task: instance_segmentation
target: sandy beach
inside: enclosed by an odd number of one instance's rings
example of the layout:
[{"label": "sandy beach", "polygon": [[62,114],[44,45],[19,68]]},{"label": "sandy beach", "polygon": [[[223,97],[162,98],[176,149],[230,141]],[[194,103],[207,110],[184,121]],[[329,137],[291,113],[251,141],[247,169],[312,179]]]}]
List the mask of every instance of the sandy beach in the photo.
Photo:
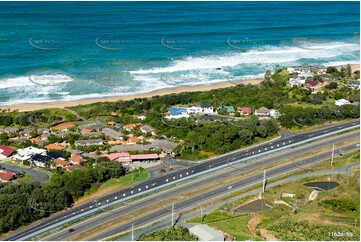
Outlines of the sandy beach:
[{"label": "sandy beach", "polygon": [[[86,99],[70,101],[61,101],[41,103],[31,103],[13,104],[5,106],[0,106],[0,108],[5,109],[15,110],[22,111],[31,111],[48,108],[58,108],[69,107],[79,105],[89,104],[97,102],[114,102],[120,100],[129,100],[137,98],[146,98],[155,96],[160,95],[164,95],[168,94],[185,92],[206,91],[214,89],[224,88],[234,86],[237,84],[226,81],[224,82],[216,83],[199,85],[189,86],[180,86],[172,88],[162,89],[153,91],[148,93],[144,93],[131,95],[127,95],[111,97],[107,97],[91,99]],[[240,83],[246,84],[258,85],[263,79],[257,79],[253,80],[245,80]],[[353,72],[360,69],[360,65],[356,64],[351,65]],[[341,65],[336,68],[340,69]]]},{"label": "sandy beach", "polygon": [[[113,102],[121,100],[129,100],[137,98],[146,98],[155,96],[159,95],[163,95],[175,93],[187,92],[206,91],[214,89],[224,88],[234,86],[238,84],[226,81],[218,83],[188,86],[180,86],[172,88],[162,89],[153,91],[148,93],[144,93],[124,96],[108,97],[99,98],[91,99],[86,99],[70,101],[61,101],[41,103],[31,103],[13,104],[5,106],[0,106],[0,108],[5,109],[15,110],[22,111],[32,111],[41,109],[52,108],[57,108],[70,107],[72,106],[89,104],[97,102]],[[260,83],[263,79],[257,79],[253,80],[245,80],[240,83],[246,84],[250,84],[255,85]]]}]

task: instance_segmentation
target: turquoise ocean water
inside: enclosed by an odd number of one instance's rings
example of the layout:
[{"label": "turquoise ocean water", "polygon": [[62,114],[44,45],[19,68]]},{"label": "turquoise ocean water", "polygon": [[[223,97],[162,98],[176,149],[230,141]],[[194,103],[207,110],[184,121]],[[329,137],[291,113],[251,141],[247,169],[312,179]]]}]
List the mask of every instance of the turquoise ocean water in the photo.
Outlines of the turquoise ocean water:
[{"label": "turquoise ocean water", "polygon": [[273,69],[276,65],[283,66],[309,64],[339,65],[360,62],[360,2],[50,2],[0,2],[0,105],[27,102],[43,102],[59,100],[74,100],[110,96],[129,95],[182,85],[193,85],[226,81],[233,78],[242,79],[262,77],[266,69]]}]

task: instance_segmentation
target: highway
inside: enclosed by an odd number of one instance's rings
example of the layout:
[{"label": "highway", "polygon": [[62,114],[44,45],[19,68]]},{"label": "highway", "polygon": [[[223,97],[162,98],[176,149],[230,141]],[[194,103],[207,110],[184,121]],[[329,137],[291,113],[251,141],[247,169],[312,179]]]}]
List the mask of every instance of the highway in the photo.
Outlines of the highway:
[{"label": "highway", "polygon": [[[238,189],[242,189],[253,186],[258,184],[262,184],[263,176],[263,172],[259,172],[259,173],[245,178],[230,185],[229,185],[215,189],[191,198],[181,203],[177,208],[175,217],[179,216],[189,208],[196,207],[196,204],[201,203],[206,200],[210,200],[215,198],[224,196],[233,191]],[[127,232],[131,227],[132,223],[133,225],[139,228],[143,225],[149,224],[160,219],[170,216],[170,212],[166,209],[162,209],[155,212],[141,217],[120,226],[115,229],[99,234],[94,237],[88,239],[92,241],[97,241],[106,239],[115,235]],[[315,160],[319,162],[330,158],[330,151],[328,151],[312,157],[302,160],[302,167],[294,163],[287,164],[271,169],[267,170],[267,180],[281,176],[285,174],[290,173],[305,167],[315,164]],[[344,146],[341,148],[347,153],[351,151],[359,149],[355,144]]]},{"label": "highway", "polygon": [[[297,159],[294,157],[308,153],[311,149],[314,151],[320,150],[328,147],[330,155],[332,145],[343,142],[352,140],[359,137],[359,131],[355,131],[330,137],[297,147],[279,152],[257,159],[224,169],[216,173],[210,174],[199,179],[196,179],[178,186],[172,188],[162,192],[145,197],[131,203],[127,203],[122,206],[105,213],[93,217],[79,223],[75,224],[68,228],[55,233],[42,239],[42,240],[53,241],[61,241],[71,239],[71,237],[95,229],[100,225],[111,222],[119,218],[129,217],[131,213],[142,213],[148,207],[157,204],[158,208],[170,210],[170,205],[167,199],[172,198],[176,198],[175,209],[177,211],[183,201],[178,199],[178,197],[184,197],[184,193],[201,188],[205,188],[216,181],[218,181],[235,177],[233,180],[240,179],[239,175],[245,176],[252,172],[259,171],[263,171],[262,167],[279,164],[287,159],[291,160],[292,159],[299,168],[302,169],[302,160]],[[75,229],[72,233],[67,232],[69,228]]]},{"label": "highway", "polygon": [[[359,120],[330,126],[324,128],[295,135],[287,138],[281,139],[265,144],[254,147],[244,150],[208,160],[199,164],[175,172],[171,174],[166,174],[160,177],[154,179],[150,179],[134,186],[114,193],[106,196],[98,201],[98,206],[108,206],[128,200],[172,185],[176,183],[226,167],[235,163],[273,153],[277,151],[305,143],[354,128],[359,127]],[[99,211],[99,207],[97,207],[92,203],[88,203],[81,206],[75,207],[56,214],[35,224],[29,226],[14,232],[8,236],[0,239],[4,240],[27,240],[54,228],[66,223],[83,217]]]}]

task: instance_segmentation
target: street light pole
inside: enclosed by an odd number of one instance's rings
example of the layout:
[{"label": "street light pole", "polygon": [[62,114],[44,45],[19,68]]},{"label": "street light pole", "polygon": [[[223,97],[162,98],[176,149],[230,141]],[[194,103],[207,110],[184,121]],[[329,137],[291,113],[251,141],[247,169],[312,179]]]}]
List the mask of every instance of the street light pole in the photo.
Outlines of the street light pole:
[{"label": "street light pole", "polygon": [[334,146],[333,144],[332,152],[331,163],[331,168],[333,166],[334,152]]},{"label": "street light pole", "polygon": [[134,225],[132,223],[132,233],[131,238],[132,236],[132,241],[134,241]]},{"label": "street light pole", "polygon": [[172,203],[172,213],[171,214],[172,218],[172,222],[171,226],[173,227],[174,223],[174,203]]},{"label": "street light pole", "polygon": [[266,180],[266,170],[264,170],[263,183],[263,194],[265,192]]}]

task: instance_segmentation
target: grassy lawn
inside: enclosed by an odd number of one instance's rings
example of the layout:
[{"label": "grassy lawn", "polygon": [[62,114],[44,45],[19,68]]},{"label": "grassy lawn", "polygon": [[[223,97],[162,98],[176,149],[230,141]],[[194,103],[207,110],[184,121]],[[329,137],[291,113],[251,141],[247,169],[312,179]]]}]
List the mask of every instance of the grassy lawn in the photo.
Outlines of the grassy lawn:
[{"label": "grassy lawn", "polygon": [[[270,210],[257,213],[261,219],[257,227],[256,232],[258,235],[260,230],[265,231],[270,235],[283,237],[279,233],[270,229],[270,226],[283,226],[288,223],[295,231],[287,233],[287,238],[291,238],[301,240],[306,237],[313,238],[312,236],[328,238],[330,240],[337,240],[337,237],[331,237],[324,231],[338,229],[336,232],[344,232],[351,231],[355,237],[349,237],[348,240],[358,240],[360,231],[358,224],[360,218],[359,207],[357,211],[344,211],[332,209],[324,206],[322,202],[326,200],[343,198],[352,200],[359,204],[360,198],[359,169],[354,169],[351,176],[337,175],[327,175],[316,177],[309,177],[270,188],[263,194],[263,198],[273,203],[273,208]],[[232,219],[232,213],[227,211],[227,207],[236,207],[247,202],[252,196],[247,196],[231,204],[225,205],[218,209],[207,214],[203,218],[203,223],[221,230],[233,236],[238,240],[263,240],[263,237],[256,238],[251,235],[247,228],[247,223],[250,218],[250,215],[243,215],[236,213]],[[314,201],[307,201],[313,190],[303,185],[305,182],[319,181],[329,181],[327,180],[338,182],[339,186],[333,189],[326,191],[321,191]],[[342,156],[338,156],[334,160],[333,168],[357,162],[359,162],[360,156],[360,150]],[[311,167],[312,171],[316,171],[330,169],[330,162],[327,161]],[[297,207],[295,212],[291,213],[292,209],[282,204],[278,205],[273,202],[276,200],[282,200],[291,205],[296,203]],[[297,194],[294,198],[280,198],[280,194],[284,192]],[[186,221],[190,223],[201,223],[201,218],[198,216]],[[303,221],[308,224],[305,228],[296,224]],[[313,229],[317,229],[317,233],[312,235]],[[339,239],[343,241],[344,237]]]},{"label": "grassy lawn", "polygon": [[237,241],[252,240],[261,240],[260,238],[254,237],[252,236],[248,230],[247,225],[248,222],[251,217],[250,215],[245,215],[247,216],[243,216],[223,221],[216,222],[209,224],[209,226],[214,228],[219,229],[235,237]]},{"label": "grassy lawn", "polygon": [[32,181],[34,177],[30,174],[28,173],[26,173],[23,177],[16,179],[17,182],[22,183],[28,183]]},{"label": "grassy lawn", "polygon": [[138,182],[148,179],[150,175],[147,170],[143,169],[139,172],[135,171],[133,175],[132,173],[128,173],[125,175],[119,178],[114,178],[110,179],[104,183],[102,184],[95,184],[89,191],[85,192],[83,198],[90,195],[95,195],[99,193],[105,192],[106,193],[125,188],[130,186]]},{"label": "grassy lawn", "polygon": [[134,174],[130,173],[126,174],[126,175],[119,178],[114,178],[109,180],[103,184],[100,188],[101,189],[99,190],[104,189],[111,187],[121,188],[126,187],[130,185],[132,185],[140,181],[142,181],[148,179],[150,175],[147,170],[144,169],[140,171],[141,172],[135,171]]}]

